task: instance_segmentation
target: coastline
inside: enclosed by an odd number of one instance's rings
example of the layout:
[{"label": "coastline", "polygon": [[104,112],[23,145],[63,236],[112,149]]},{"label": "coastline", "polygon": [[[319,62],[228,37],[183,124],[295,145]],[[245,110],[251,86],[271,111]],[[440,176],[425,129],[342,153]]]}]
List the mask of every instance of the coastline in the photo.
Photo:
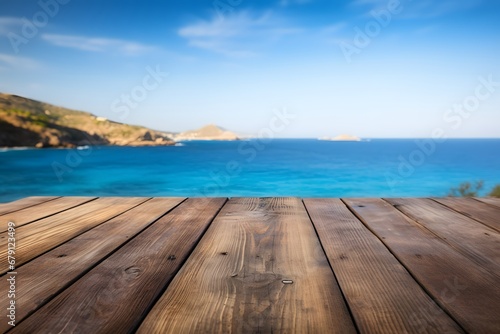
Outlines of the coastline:
[{"label": "coastline", "polygon": [[[1,199],[13,196],[23,197],[37,195],[79,196],[89,194],[100,196],[163,196],[206,197],[217,196],[236,197],[240,196],[277,197],[295,196],[302,197],[434,197],[446,196],[451,188],[467,181],[485,180],[484,195],[500,182],[497,167],[500,163],[500,157],[490,154],[500,148],[500,140],[449,140],[443,143],[419,165],[411,165],[410,154],[419,148],[413,139],[390,140],[385,139],[368,142],[339,144],[308,139],[280,139],[265,143],[257,139],[247,141],[199,141],[181,142],[184,146],[168,148],[101,145],[82,150],[55,148],[42,151],[31,148],[13,148],[3,151],[0,169]],[[463,158],[459,162],[455,158],[458,154]],[[401,155],[406,161],[399,160]]]},{"label": "coastline", "polygon": [[153,147],[172,146],[176,146],[180,142],[176,142],[154,143],[155,142],[150,143],[144,142],[146,143],[139,143],[135,144],[135,143],[123,145],[117,144],[102,144],[92,145],[84,144],[86,145],[63,146],[46,146],[42,147],[30,146],[24,146],[0,147],[0,152],[8,151],[23,150],[36,150],[59,149],[80,149],[84,147],[89,147],[87,148],[94,147]]}]

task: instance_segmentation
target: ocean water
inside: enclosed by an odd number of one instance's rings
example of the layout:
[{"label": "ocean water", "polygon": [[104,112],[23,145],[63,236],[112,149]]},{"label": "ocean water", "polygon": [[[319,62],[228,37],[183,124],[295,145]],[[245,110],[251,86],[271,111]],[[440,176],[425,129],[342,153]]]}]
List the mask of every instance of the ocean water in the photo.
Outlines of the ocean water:
[{"label": "ocean water", "polygon": [[128,147],[91,147],[87,149],[0,150],[0,203],[28,196],[40,195],[79,196],[223,196],[231,197],[252,196],[345,197],[418,197],[447,195],[450,188],[466,181],[485,180],[484,194],[500,182],[500,139],[478,140],[448,140],[438,144],[430,140],[374,140],[359,142],[338,142],[311,140],[257,140],[230,142],[207,142],[199,141],[185,142],[181,146],[132,148]]}]

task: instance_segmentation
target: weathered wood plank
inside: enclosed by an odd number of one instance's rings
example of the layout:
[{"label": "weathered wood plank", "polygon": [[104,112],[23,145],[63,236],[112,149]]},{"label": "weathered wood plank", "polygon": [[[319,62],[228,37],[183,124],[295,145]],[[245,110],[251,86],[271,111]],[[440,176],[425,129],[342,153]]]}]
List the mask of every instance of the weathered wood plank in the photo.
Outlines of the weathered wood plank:
[{"label": "weathered wood plank", "polygon": [[47,202],[55,199],[59,197],[50,197],[37,196],[29,197],[19,199],[19,200],[7,203],[0,203],[0,215],[3,215],[12,212],[16,211],[33,206],[46,202]]},{"label": "weathered wood plank", "polygon": [[140,327],[137,333],[274,333],[306,333],[351,333],[356,331],[336,281],[303,205],[299,199],[275,199],[233,199],[228,202],[211,226],[191,256]]},{"label": "weathered wood plank", "polygon": [[494,230],[467,217],[443,206],[429,199],[410,199],[387,199],[387,201],[409,217],[431,231],[464,255],[476,263],[500,278],[500,234]]},{"label": "weathered wood plank", "polygon": [[457,198],[450,197],[446,198],[435,198],[434,200],[466,216],[474,219],[491,228],[497,230],[495,231],[500,232],[500,207],[495,207],[481,202],[471,198]]},{"label": "weathered wood plank", "polygon": [[493,206],[500,207],[500,198],[486,197],[488,198],[474,198],[477,200],[481,202],[489,204]]},{"label": "weathered wood plank", "polygon": [[126,333],[134,330],[178,270],[224,203],[225,199],[189,199],[156,222],[93,269],[13,329],[11,333],[52,332],[111,333]]},{"label": "weathered wood plank", "polygon": [[[183,201],[183,198],[154,198],[72,239],[58,247],[17,269],[17,281],[16,303],[17,307],[16,319],[19,324],[27,315],[35,311],[42,306],[53,296],[60,292],[119,247],[130,240],[166,213]],[[7,307],[8,299],[7,294],[0,294],[0,305]],[[6,332],[11,327],[4,321],[0,321],[0,332]]]},{"label": "weathered wood plank", "polygon": [[339,199],[305,199],[304,202],[318,233],[320,239],[359,329],[361,333],[420,333],[422,329],[427,333],[459,333],[463,331],[427,294],[393,255],[389,251],[381,241],[359,221]]},{"label": "weathered wood plank", "polygon": [[[16,228],[16,268],[30,260],[88,230],[134,207],[147,200],[147,198],[111,198],[100,198],[88,203],[47,218],[42,219],[30,224]],[[5,273],[8,269],[7,256],[7,252],[0,252],[0,273]],[[7,232],[0,233],[0,249],[7,249]]]},{"label": "weathered wood plank", "polygon": [[348,199],[344,200],[363,222],[366,226],[370,228],[402,263],[412,275],[455,320],[467,331],[473,333],[500,333],[500,289],[498,289],[498,277],[487,271],[451,247],[443,240],[410,219],[387,202],[380,199]]},{"label": "weathered wood plank", "polygon": [[[16,228],[40,219],[51,216],[58,213],[78,206],[96,199],[96,197],[61,197],[48,202],[43,203],[0,216],[0,221],[7,222],[11,221],[15,223]],[[7,224],[3,224],[0,227],[0,233],[7,231]]]}]

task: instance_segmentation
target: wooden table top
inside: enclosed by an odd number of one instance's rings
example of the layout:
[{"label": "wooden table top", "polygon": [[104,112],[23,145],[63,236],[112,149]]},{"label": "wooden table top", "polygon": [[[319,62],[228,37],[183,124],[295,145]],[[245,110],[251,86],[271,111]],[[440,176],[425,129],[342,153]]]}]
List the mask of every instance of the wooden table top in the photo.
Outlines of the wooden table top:
[{"label": "wooden table top", "polygon": [[293,333],[500,333],[500,198],[310,199],[288,198],[220,198],[30,197],[0,205],[0,228],[1,308],[0,332],[19,333]]}]

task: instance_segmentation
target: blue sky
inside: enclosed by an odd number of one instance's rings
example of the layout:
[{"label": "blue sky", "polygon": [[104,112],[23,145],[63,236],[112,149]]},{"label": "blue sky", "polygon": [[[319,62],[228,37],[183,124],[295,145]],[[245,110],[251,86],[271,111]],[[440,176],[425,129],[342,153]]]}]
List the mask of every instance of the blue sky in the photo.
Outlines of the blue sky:
[{"label": "blue sky", "polygon": [[[500,51],[500,2],[493,0],[363,0],[341,1],[305,0],[244,0],[122,1],[74,0],[0,1],[0,90],[95,114],[126,123],[138,124],[166,131],[182,131],[213,123],[243,134],[256,134],[268,127],[278,109],[294,115],[290,124],[276,133],[276,137],[308,137],[331,136],[345,133],[366,137],[430,137],[435,129],[442,129],[447,137],[500,137]],[[154,77],[149,73],[160,72]]]}]

